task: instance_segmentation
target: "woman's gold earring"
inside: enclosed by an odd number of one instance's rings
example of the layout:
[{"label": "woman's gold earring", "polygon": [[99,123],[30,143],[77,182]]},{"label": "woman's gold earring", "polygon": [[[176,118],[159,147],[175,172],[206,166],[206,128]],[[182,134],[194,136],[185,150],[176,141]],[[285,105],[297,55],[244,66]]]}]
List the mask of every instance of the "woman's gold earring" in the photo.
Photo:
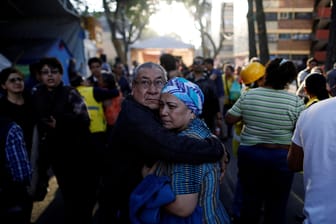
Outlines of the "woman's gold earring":
[{"label": "woman's gold earring", "polygon": [[191,118],[191,120],[195,119],[196,117],[194,113],[192,113]]}]

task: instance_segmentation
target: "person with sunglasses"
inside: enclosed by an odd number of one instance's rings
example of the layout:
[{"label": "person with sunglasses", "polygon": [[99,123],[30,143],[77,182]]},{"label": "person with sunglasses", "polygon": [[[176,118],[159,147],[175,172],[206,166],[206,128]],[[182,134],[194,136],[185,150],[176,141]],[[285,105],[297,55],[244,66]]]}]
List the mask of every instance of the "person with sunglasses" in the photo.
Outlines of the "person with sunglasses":
[{"label": "person with sunglasses", "polygon": [[[31,154],[32,142],[32,136],[34,125],[34,123],[32,119],[33,113],[31,101],[29,94],[25,92],[24,77],[23,73],[15,67],[7,67],[0,72],[0,81],[1,87],[4,91],[4,96],[0,98],[0,116],[10,119],[14,122],[22,129],[23,139],[25,146],[24,150],[26,151],[28,158]],[[33,199],[29,196],[28,191],[24,191],[24,196],[20,199],[23,203],[24,206],[23,210],[22,217],[28,224],[30,221],[31,213],[33,205]]]},{"label": "person with sunglasses", "polygon": [[1,88],[5,91],[5,96],[0,99],[0,114],[10,117],[13,120],[22,128],[24,133],[25,141],[27,145],[28,152],[30,153],[30,149],[32,141],[33,123],[32,118],[32,108],[30,95],[25,90],[24,77],[23,73],[14,67],[9,67],[2,70],[0,74],[0,78]]},{"label": "person with sunglasses", "polygon": [[90,129],[89,131],[90,120],[86,104],[77,90],[73,87],[65,86],[62,81],[63,69],[62,65],[58,59],[53,57],[47,57],[40,60],[38,69],[41,77],[41,84],[33,93],[32,98],[35,118],[37,122],[40,144],[39,152],[40,160],[39,164],[41,175],[45,175],[50,166],[55,176],[64,201],[65,223],[78,223],[87,224],[92,223],[92,212],[95,201],[95,181],[94,165],[91,156],[94,154],[92,144],[90,140]]},{"label": "person with sunglasses", "polygon": [[179,136],[175,133],[163,127],[159,117],[159,103],[161,91],[167,81],[167,75],[165,69],[158,64],[150,62],[145,62],[136,68],[134,74],[134,78],[132,82],[132,93],[123,100],[122,107],[109,139],[108,149],[104,163],[106,165],[102,188],[100,194],[103,199],[100,204],[101,218],[100,223],[129,223],[129,197],[132,191],[142,181],[142,169],[144,165],[151,167],[156,161],[161,160],[173,162],[200,164],[206,162],[214,162],[220,160],[224,153],[224,149],[220,140],[216,138],[197,139],[186,136]]}]

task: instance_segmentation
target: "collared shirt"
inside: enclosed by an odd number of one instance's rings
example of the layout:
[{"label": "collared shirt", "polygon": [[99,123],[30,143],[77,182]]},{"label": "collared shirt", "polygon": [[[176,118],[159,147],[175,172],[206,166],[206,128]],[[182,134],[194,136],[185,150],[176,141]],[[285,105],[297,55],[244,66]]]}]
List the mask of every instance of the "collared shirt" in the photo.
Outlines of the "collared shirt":
[{"label": "collared shirt", "polygon": [[244,127],[241,134],[241,145],[250,146],[262,143],[278,144],[282,144],[286,145],[290,144],[296,122],[301,112],[305,108],[303,100],[299,97],[284,90],[277,90],[269,88],[259,87],[250,90],[242,94],[238,100],[228,112],[230,114],[236,117],[241,117],[244,123]]},{"label": "collared shirt", "polygon": [[14,122],[9,130],[6,141],[6,159],[7,167],[13,179],[13,181],[20,182],[30,181],[32,172],[31,166],[24,140],[23,135],[22,129]]},{"label": "collared shirt", "polygon": [[[210,223],[214,224],[219,223],[224,224],[229,223],[228,215],[220,199],[219,191],[220,183],[220,163],[204,163],[199,165],[182,163],[169,163],[161,160],[158,167],[157,174],[170,176],[172,180],[171,183],[173,192],[177,195],[198,193],[198,204],[202,209],[202,224]],[[193,138],[202,139],[211,136],[211,132],[206,125],[203,120],[197,118],[191,121],[188,128],[179,133],[179,135],[193,137]]]}]

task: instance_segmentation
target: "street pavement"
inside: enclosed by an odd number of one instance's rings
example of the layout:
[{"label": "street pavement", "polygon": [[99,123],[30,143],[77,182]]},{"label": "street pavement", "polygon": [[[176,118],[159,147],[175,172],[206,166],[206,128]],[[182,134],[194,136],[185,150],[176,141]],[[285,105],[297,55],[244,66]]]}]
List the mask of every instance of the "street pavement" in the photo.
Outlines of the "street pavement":
[{"label": "street pavement", "polygon": [[[302,219],[299,218],[302,216],[304,197],[303,181],[303,177],[302,173],[295,173],[292,187],[287,207],[287,211],[286,224],[297,224],[302,223]],[[231,155],[231,160],[228,166],[221,188],[222,194],[221,193],[222,198],[221,198],[228,213],[232,215],[232,205],[234,194],[235,185],[237,180],[237,175],[238,171],[237,166],[237,158],[232,154],[231,139],[227,140],[224,143]]]},{"label": "street pavement", "polygon": [[45,198],[42,202],[35,202],[33,208],[31,220],[31,223],[38,224],[64,224],[64,216],[62,212],[62,209],[64,205],[58,187],[57,182],[55,177],[54,176],[50,178],[49,185],[49,191]]},{"label": "street pavement", "polygon": [[[49,186],[50,190],[47,195],[44,201],[40,202],[34,203],[34,206],[32,216],[32,223],[39,224],[64,224],[64,217],[62,213],[63,203],[57,184],[55,177],[52,177],[49,182]],[[301,173],[296,173],[294,177],[291,194],[288,202],[287,211],[286,224],[298,224],[303,222],[299,219],[302,217],[303,202],[304,198],[303,183],[303,178]],[[237,178],[237,161],[235,157],[231,155],[231,160],[228,165],[227,172],[221,186],[221,199],[225,207],[230,215],[232,211],[231,206],[233,200],[235,185]],[[231,143],[231,139],[224,142],[228,150],[232,154]]]}]

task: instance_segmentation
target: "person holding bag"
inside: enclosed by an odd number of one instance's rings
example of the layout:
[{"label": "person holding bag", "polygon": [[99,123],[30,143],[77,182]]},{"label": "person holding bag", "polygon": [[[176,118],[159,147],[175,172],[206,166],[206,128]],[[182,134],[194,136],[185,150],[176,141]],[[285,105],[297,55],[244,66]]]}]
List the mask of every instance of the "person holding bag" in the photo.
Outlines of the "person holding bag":
[{"label": "person holding bag", "polygon": [[[225,115],[239,97],[240,95],[241,90],[241,86],[239,82],[237,80],[234,75],[234,68],[231,64],[226,64],[224,67],[224,74],[222,78],[224,89],[225,94],[224,95],[225,98],[224,103],[223,115]],[[232,124],[230,124],[226,123],[226,130],[223,130],[223,132],[226,132],[226,137],[232,137]]]}]

